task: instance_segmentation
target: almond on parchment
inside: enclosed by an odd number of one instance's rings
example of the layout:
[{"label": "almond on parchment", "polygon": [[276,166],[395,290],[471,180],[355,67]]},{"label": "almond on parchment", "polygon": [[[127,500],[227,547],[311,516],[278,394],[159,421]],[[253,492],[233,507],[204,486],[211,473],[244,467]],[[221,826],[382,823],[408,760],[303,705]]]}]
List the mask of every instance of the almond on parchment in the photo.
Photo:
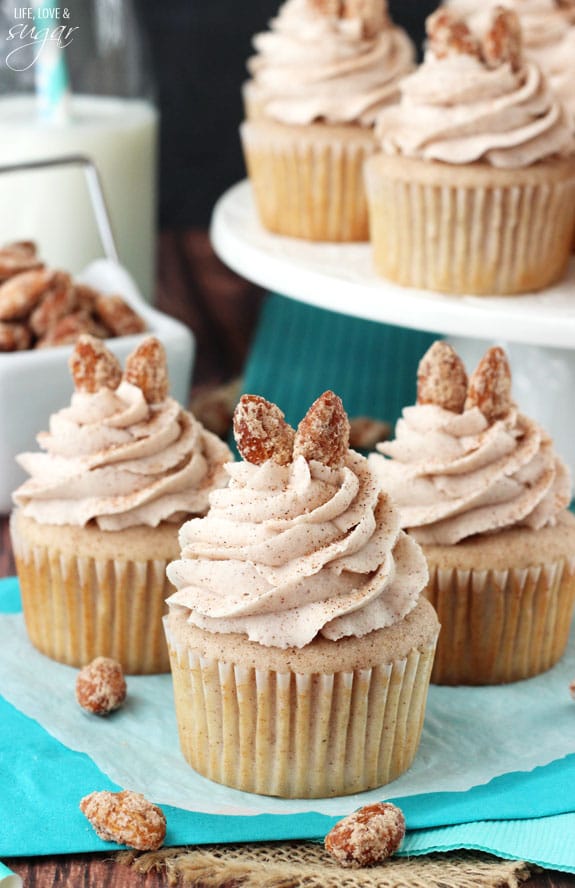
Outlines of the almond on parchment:
[{"label": "almond on parchment", "polygon": [[233,422],[234,437],[240,453],[245,460],[253,464],[260,465],[271,459],[279,465],[288,465],[292,459],[295,432],[285,420],[284,414],[276,405],[257,395],[245,394],[240,399],[234,411]]}]

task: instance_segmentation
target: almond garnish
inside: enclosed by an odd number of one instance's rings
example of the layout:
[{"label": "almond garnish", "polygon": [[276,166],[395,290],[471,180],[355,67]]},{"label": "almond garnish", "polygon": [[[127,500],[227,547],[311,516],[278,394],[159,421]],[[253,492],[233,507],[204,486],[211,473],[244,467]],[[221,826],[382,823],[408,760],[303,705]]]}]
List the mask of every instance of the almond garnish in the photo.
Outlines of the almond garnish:
[{"label": "almond garnish", "polygon": [[480,361],[469,381],[467,398],[465,404],[465,409],[478,408],[490,423],[502,418],[507,415],[513,404],[511,393],[511,372],[507,357],[503,349],[499,347],[493,347],[488,350]]},{"label": "almond garnish", "polygon": [[301,455],[307,460],[316,460],[328,466],[335,467],[342,467],[349,446],[350,424],[341,400],[337,395],[328,390],[321,395],[311,406],[299,425],[295,437],[293,453],[295,457]]},{"label": "almond garnish", "polygon": [[20,273],[10,278],[0,285],[0,320],[10,321],[23,319],[33,310],[38,303],[42,295],[50,285],[54,272],[41,268]]},{"label": "almond garnish", "polygon": [[257,395],[245,394],[240,399],[234,411],[233,422],[234,437],[240,453],[245,460],[256,465],[261,465],[269,459],[280,465],[288,465],[292,459],[295,432],[285,420],[284,414],[276,405]]},{"label": "almond garnish", "polygon": [[69,360],[69,364],[76,390],[81,392],[94,393],[104,387],[115,390],[120,383],[122,376],[121,366],[118,360],[106,347],[100,339],[87,335],[82,335],[77,341],[75,347]]},{"label": "almond garnish", "polygon": [[124,376],[126,381],[142,389],[146,401],[150,404],[158,403],[166,399],[169,393],[169,381],[165,348],[158,338],[149,335],[126,360]]},{"label": "almond garnish", "polygon": [[519,18],[513,10],[498,6],[493,11],[491,26],[485,35],[482,42],[482,52],[485,63],[491,68],[496,68],[508,62],[514,72],[520,69],[522,61],[522,33]]},{"label": "almond garnish", "polygon": [[75,693],[77,701],[81,707],[92,714],[105,715],[120,708],[126,700],[127,688],[121,664],[114,659],[100,656],[96,658],[80,670],[77,676],[75,688]]},{"label": "almond garnish", "polygon": [[390,803],[375,803],[363,807],[339,821],[325,837],[325,849],[344,867],[364,867],[386,860],[398,850],[405,835],[405,820],[402,811],[396,806]]},{"label": "almond garnish", "polygon": [[429,47],[436,57],[440,59],[455,55],[467,55],[481,59],[481,48],[479,40],[472,34],[468,26],[450,10],[444,8],[440,8],[426,19],[426,29]]},{"label": "almond garnish", "polygon": [[389,20],[387,9],[387,3],[382,0],[308,0],[319,13],[327,18],[338,19],[359,19],[362,23],[362,35],[367,38],[373,37],[381,31]]},{"label": "almond garnish", "polygon": [[417,375],[417,404],[433,404],[455,413],[463,412],[467,391],[468,380],[466,371],[463,363],[453,348],[443,340],[437,340],[428,350],[419,363]]},{"label": "almond garnish", "polygon": [[163,811],[157,806],[146,800],[143,795],[129,790],[119,792],[101,791],[92,793],[81,799],[80,809],[90,822],[101,839],[126,845],[139,851],[151,851],[158,850],[164,842],[166,831],[166,820]]}]

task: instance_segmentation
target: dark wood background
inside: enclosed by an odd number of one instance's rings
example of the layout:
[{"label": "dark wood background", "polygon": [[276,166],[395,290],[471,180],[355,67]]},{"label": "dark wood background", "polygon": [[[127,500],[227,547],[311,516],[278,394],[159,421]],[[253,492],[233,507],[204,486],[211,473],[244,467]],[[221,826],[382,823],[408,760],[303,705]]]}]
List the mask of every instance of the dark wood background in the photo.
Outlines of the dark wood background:
[{"label": "dark wood background", "polygon": [[[199,229],[182,232],[165,231],[160,238],[157,303],[158,307],[189,325],[196,335],[197,349],[193,391],[196,395],[240,377],[264,294],[253,285],[229,271],[212,252],[206,231]],[[56,886],[69,886],[73,888],[159,888],[169,883],[162,873],[141,874],[117,862],[108,853],[59,857],[7,859],[6,864],[23,878],[26,888],[52,888]],[[525,888],[575,888],[575,876],[548,871],[537,874],[524,883]],[[0,519],[0,576],[13,575],[14,567],[7,527],[6,517]],[[236,888],[237,884],[230,883],[229,888]]]}]

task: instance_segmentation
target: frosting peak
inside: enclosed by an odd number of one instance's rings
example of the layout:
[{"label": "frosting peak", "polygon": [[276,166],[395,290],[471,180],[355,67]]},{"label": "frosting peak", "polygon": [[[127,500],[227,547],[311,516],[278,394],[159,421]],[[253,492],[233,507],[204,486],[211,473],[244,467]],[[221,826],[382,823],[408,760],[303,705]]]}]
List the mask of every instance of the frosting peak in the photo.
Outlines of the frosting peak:
[{"label": "frosting peak", "polygon": [[99,342],[84,336],[74,350],[70,363],[77,390],[72,395],[71,404],[51,416],[49,432],[41,432],[37,439],[43,451],[19,454],[18,461],[31,477],[14,492],[14,502],[29,516],[41,523],[83,525],[93,520],[102,530],[116,530],[140,524],[155,526],[164,521],[176,521],[193,514],[202,514],[207,510],[209,490],[228,482],[222,465],[232,457],[229,448],[214,435],[206,431],[196,419],[167,394],[167,375],[163,346],[152,337],[147,338],[128,360],[123,378],[119,377],[117,359]]},{"label": "frosting peak", "polygon": [[308,412],[296,434],[292,460],[281,463],[272,458],[228,464],[229,486],[212,493],[207,516],[186,522],[180,530],[181,559],[168,566],[168,577],[178,590],[169,600],[170,606],[187,610],[189,623],[212,632],[247,634],[251,641],[282,648],[306,646],[319,634],[333,640],[350,635],[361,636],[397,622],[413,608],[427,580],[427,566],[418,545],[399,528],[399,518],[364,457],[348,449],[340,460],[325,460],[326,450],[319,447],[315,456],[307,456],[296,446],[298,441],[320,440],[327,426],[317,419],[340,413],[332,393],[325,393]]},{"label": "frosting peak", "polygon": [[320,120],[338,124],[356,123],[371,124],[381,107],[397,99],[397,80],[414,66],[414,48],[403,30],[392,25],[380,0],[359,4],[350,3],[325,3],[320,0],[287,0],[270,24],[270,30],[254,37],[255,54],[247,64],[252,79],[248,85],[248,94],[267,116],[280,122],[292,124],[305,124]]},{"label": "frosting peak", "polygon": [[456,164],[464,164],[481,161],[503,168],[520,168],[552,157],[573,154],[575,145],[567,112],[562,103],[554,96],[536,62],[523,59],[517,17],[509,10],[496,11],[491,27],[481,41],[472,34],[465,24],[445,9],[441,9],[428,19],[429,44],[423,63],[414,73],[401,80],[401,104],[382,110],[377,120],[376,132],[386,153]]},{"label": "frosting peak", "polygon": [[517,525],[538,529],[555,523],[558,516],[569,504],[571,487],[568,469],[554,451],[551,439],[536,423],[518,412],[510,397],[510,374],[501,349],[489,349],[470,379],[464,407],[458,413],[430,401],[405,408],[397,424],[395,440],[377,445],[381,455],[370,454],[370,464],[399,508],[402,526],[421,543],[449,545],[471,536]]}]

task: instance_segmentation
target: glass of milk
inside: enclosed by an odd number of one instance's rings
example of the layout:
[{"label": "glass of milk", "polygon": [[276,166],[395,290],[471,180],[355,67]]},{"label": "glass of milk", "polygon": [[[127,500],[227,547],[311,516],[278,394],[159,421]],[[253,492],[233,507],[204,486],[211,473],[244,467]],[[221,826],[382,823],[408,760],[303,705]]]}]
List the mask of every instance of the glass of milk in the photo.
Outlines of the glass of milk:
[{"label": "glass of milk", "polygon": [[[156,235],[157,132],[158,119],[148,58],[131,0],[69,0],[69,6],[54,0],[0,0],[0,166],[81,154],[90,158],[97,168],[111,220],[120,261],[132,275],[145,298],[152,301],[154,293]],[[17,239],[35,239],[46,263],[76,273],[103,253],[82,169],[63,167],[55,169],[0,174],[0,243]]]}]

